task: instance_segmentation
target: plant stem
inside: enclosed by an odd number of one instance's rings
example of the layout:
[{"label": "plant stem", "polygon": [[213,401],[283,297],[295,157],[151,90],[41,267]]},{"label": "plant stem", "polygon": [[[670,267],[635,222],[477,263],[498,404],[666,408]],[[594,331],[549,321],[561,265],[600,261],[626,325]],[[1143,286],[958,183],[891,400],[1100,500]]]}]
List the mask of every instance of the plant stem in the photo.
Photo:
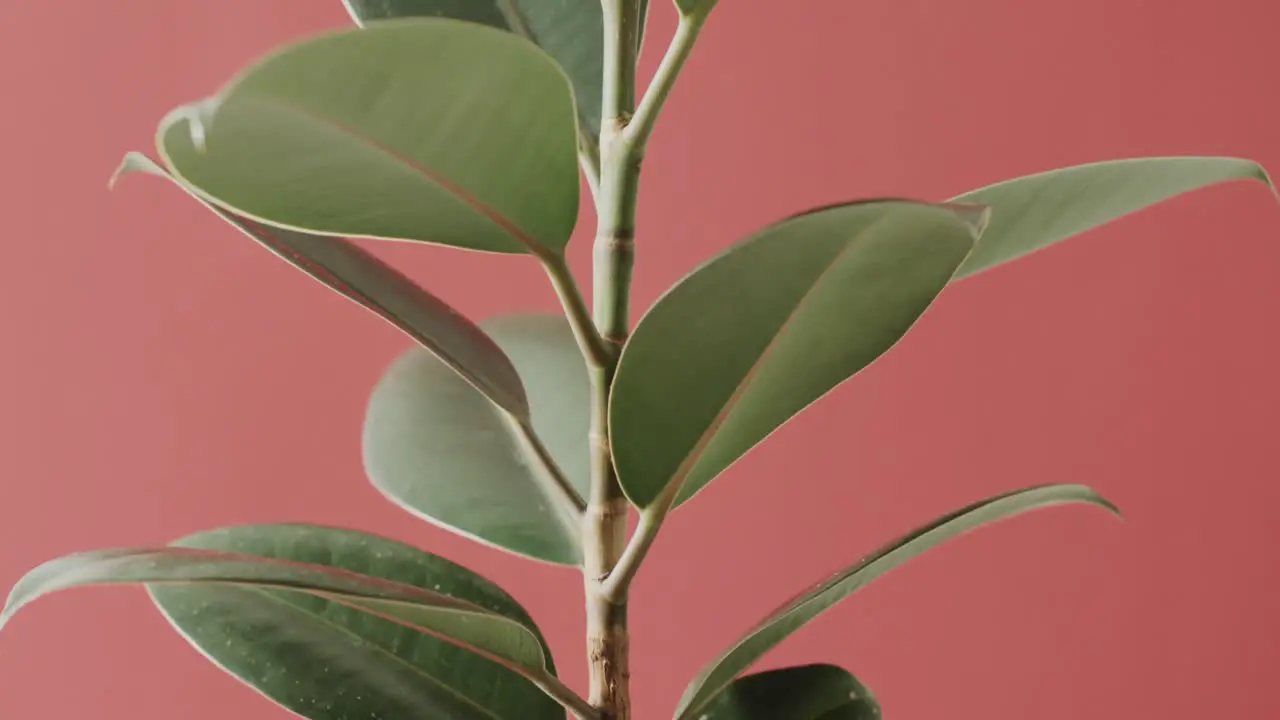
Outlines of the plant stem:
[{"label": "plant stem", "polygon": [[612,350],[607,362],[592,368],[591,465],[590,493],[583,525],[584,568],[589,672],[589,701],[603,720],[631,720],[627,603],[610,600],[600,589],[625,548],[628,504],[614,474],[607,420],[608,401],[617,359],[617,351],[628,336],[630,281],[633,264],[635,213],[640,158],[622,141],[622,134],[635,109],[635,81],[638,40],[642,22],[638,0],[601,0],[604,23],[604,60],[600,183],[596,198],[598,225],[594,249],[593,297],[595,327]]},{"label": "plant stem", "polygon": [[675,84],[677,78],[692,50],[709,13],[710,6],[703,11],[693,14],[681,16],[674,36],[645,94],[624,134],[624,139],[628,146],[638,148],[642,151],[656,123],[657,116]]},{"label": "plant stem", "polygon": [[[702,28],[716,1],[705,0],[695,11],[681,15],[676,32],[643,98],[611,148],[628,159],[624,167],[635,167],[627,188],[633,193],[627,202],[620,202],[619,206],[629,211],[627,229],[634,230],[635,186],[639,171],[639,164],[658,116],[696,42]],[[614,558],[613,568],[596,589],[609,602],[625,604],[629,587],[654,540],[674,500],[673,496],[640,514],[638,529],[624,550]],[[625,259],[602,254],[600,244],[605,235],[597,236],[596,275],[597,320],[602,317],[599,302],[601,277],[612,277],[621,274],[628,287],[633,256],[632,245],[629,241],[625,244]],[[600,325],[606,341],[614,341],[616,327]],[[618,316],[605,314],[606,319],[617,322]],[[625,324],[625,306],[621,320]],[[612,464],[607,472],[613,473]]]},{"label": "plant stem", "polygon": [[629,550],[626,535],[628,504],[615,473],[608,424],[609,399],[620,350],[629,333],[629,296],[634,257],[635,218],[641,164],[651,130],[715,0],[704,0],[695,12],[683,14],[676,35],[638,109],[636,102],[636,62],[643,21],[639,0],[601,0],[604,20],[604,72],[599,185],[595,193],[598,223],[594,249],[593,292],[595,336],[600,337],[608,350],[604,361],[591,366],[592,406],[590,438],[591,484],[583,525],[584,570],[587,611],[587,643],[590,674],[589,701],[603,720],[630,720],[629,671],[629,635],[627,627],[627,586],[636,569],[628,564],[619,583],[611,578],[626,550],[639,561],[656,535],[656,526],[646,531],[644,538],[633,538]]}]

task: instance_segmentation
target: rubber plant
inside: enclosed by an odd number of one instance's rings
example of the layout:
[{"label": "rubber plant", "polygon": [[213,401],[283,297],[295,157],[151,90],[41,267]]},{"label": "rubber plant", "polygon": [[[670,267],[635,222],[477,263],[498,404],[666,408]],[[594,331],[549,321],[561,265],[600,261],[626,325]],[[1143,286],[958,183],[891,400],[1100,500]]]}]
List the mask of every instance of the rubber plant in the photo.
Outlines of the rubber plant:
[{"label": "rubber plant", "polygon": [[[890,349],[948,285],[1176,195],[1228,180],[1268,181],[1260,166],[1242,159],[1203,157],[1130,159],[1065,168],[1003,182],[940,202],[870,198],[804,211],[760,229],[684,277],[631,326],[629,301],[641,160],[662,108],[716,1],[675,0],[679,24],[647,90],[637,93],[636,68],[647,11],[645,0],[347,0],[356,27],[305,39],[265,56],[209,97],[171,112],[158,126],[155,159],[130,153],[119,171],[164,177],[246,236],[407,334],[417,344],[388,368],[368,402],[363,441],[367,475],[384,496],[422,519],[535,561],[580,568],[584,578],[590,676],[584,697],[559,679],[543,636],[513,597],[467,568],[401,543],[356,531],[304,525],[237,526],[195,534],[167,546],[86,552],[47,562],[24,577],[12,592],[4,619],[36,597],[73,586],[139,583],[176,629],[213,662],[288,710],[314,720],[421,718],[627,720],[630,716],[627,602],[632,582],[669,515],[789,419]],[[977,502],[882,547],[797,596],[747,632],[692,681],[673,715],[679,720],[826,720],[879,717],[874,696],[845,668],[817,664],[746,674],[776,644],[880,575],[939,543],[983,525],[1041,507],[1077,502],[1115,509],[1087,486],[1057,485],[1019,490]],[[543,267],[563,306],[563,316],[514,316],[474,322],[348,238],[407,241],[526,256]],[[598,210],[590,309],[564,258],[585,184]]]}]

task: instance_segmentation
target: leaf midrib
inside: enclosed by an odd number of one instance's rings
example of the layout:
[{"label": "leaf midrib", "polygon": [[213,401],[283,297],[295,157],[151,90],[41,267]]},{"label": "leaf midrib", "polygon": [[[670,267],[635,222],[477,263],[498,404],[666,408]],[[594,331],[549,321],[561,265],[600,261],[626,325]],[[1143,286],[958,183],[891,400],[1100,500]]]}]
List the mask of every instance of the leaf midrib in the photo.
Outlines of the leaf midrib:
[{"label": "leaf midrib", "polygon": [[[287,101],[275,96],[261,95],[241,89],[239,95],[235,99],[235,103],[257,104],[278,109],[295,116],[308,123],[335,131],[362,146],[372,150],[411,170],[423,179],[461,202],[492,223],[535,256],[544,257],[551,254],[511,220],[470,193],[424,165],[385,145],[346,123],[324,116],[305,106]],[[266,224],[278,224],[264,218],[256,217],[248,213],[242,213],[247,217]],[[313,232],[303,228],[292,228],[302,232]]]},{"label": "leaf midrib", "polygon": [[[337,275],[323,264],[287,247],[275,228],[264,223],[244,219],[202,197],[179,179],[139,152],[136,156],[145,162],[138,171],[164,177],[221,217],[226,222],[306,273],[311,275],[331,290],[373,312],[408,335],[441,360],[496,406],[506,409],[507,405],[498,398],[502,393],[496,385],[472,371],[398,314]],[[326,236],[324,240],[343,243],[358,253],[369,257],[373,264],[381,264],[380,260],[355,244],[339,236]],[[389,273],[400,274],[393,267],[383,266]],[[415,287],[411,280],[401,275],[407,283]]]},{"label": "leaf midrib", "polygon": [[690,474],[729,416],[733,412],[765,362],[775,349],[779,341],[796,318],[814,291],[851,248],[858,245],[859,237],[889,218],[885,213],[845,242],[797,300],[756,360],[743,376],[705,431],[686,455],[651,505],[669,502],[673,505]]},{"label": "leaf midrib", "polygon": [[[438,358],[496,406],[514,414],[516,410],[507,410],[507,404],[499,398],[507,393],[500,392],[486,379],[471,370],[440,343],[410,322],[401,314],[393,311],[384,303],[377,300],[367,293],[342,279],[321,263],[280,245],[281,241],[269,228],[263,227],[258,233],[276,244],[277,251],[294,259],[296,264],[308,272],[323,276],[320,280],[338,293],[373,311],[394,326],[403,331]],[[252,230],[236,222],[244,231],[252,234]],[[352,248],[363,254],[363,249],[351,243]],[[395,269],[385,268],[395,274]]]},{"label": "leaf midrib", "polygon": [[[458,698],[494,720],[506,720],[491,710],[478,704],[478,702],[445,683],[440,679],[383,647],[379,643],[373,642],[321,615],[307,611],[295,604],[274,595],[268,590],[261,588],[240,586],[242,590],[259,595],[289,608],[300,615],[320,624],[341,635],[347,636],[360,642],[363,647],[372,647],[376,652],[409,669],[451,695]],[[425,636],[448,642],[425,633],[420,633]],[[357,608],[350,608],[357,612],[366,612]],[[395,624],[392,620],[377,618]],[[372,613],[367,613],[375,617],[379,617]]]}]

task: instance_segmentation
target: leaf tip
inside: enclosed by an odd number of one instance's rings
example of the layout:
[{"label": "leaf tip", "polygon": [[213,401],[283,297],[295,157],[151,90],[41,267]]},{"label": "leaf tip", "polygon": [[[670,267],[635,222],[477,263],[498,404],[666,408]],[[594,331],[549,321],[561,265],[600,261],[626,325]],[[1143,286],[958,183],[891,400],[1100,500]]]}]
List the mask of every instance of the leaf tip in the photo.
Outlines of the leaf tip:
[{"label": "leaf tip", "polygon": [[215,95],[196,102],[180,106],[170,111],[160,122],[160,136],[164,137],[170,128],[182,122],[186,122],[192,144],[198,152],[205,152],[207,139],[211,131],[215,115],[221,102],[221,98]]},{"label": "leaf tip", "polygon": [[988,205],[964,203],[948,203],[947,207],[966,223],[975,241],[981,237],[989,225],[993,210]]},{"label": "leaf tip", "polygon": [[1111,513],[1114,517],[1122,521],[1127,519],[1119,506],[1109,500],[1098,495],[1099,506]]},{"label": "leaf tip", "polygon": [[1276,200],[1280,203],[1280,189],[1278,189],[1265,167],[1258,163],[1254,163],[1256,171],[1257,179],[1265,185],[1269,189]]},{"label": "leaf tip", "polygon": [[1126,519],[1123,513],[1117,505],[1086,485],[1081,485],[1077,487],[1084,493],[1084,499],[1093,504],[1105,510],[1122,521]]},{"label": "leaf tip", "polygon": [[129,151],[123,158],[108,180],[107,185],[109,190],[113,189],[123,176],[138,172],[161,175],[165,174],[158,165],[143,153],[135,151]]}]

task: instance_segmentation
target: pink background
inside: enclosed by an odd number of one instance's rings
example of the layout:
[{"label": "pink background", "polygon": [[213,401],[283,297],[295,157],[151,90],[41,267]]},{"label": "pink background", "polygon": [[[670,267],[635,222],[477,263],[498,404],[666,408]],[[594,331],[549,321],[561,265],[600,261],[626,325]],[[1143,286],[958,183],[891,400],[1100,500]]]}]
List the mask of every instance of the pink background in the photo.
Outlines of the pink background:
[{"label": "pink background", "polygon": [[[768,665],[825,660],[848,665],[877,691],[890,718],[969,720],[1280,718],[1280,564],[1275,429],[1280,418],[1275,319],[1280,313],[1280,210],[1261,186],[1236,184],[1191,195],[950,290],[893,354],[780,433],[673,520],[640,578],[633,613],[638,718],[667,717],[688,678],[735,635],[798,588],[952,506],[1020,485],[1088,481],[1127,510],[1126,524],[1085,508],[1045,512],[967,537],[886,578],[777,649]],[[153,125],[171,106],[206,94],[242,65],[278,43],[347,22],[338,0],[225,0],[218,2],[6,2],[0,10],[0,149],[8,167],[0,196],[7,225],[2,287],[0,583],[59,553],[105,545],[155,543],[208,526],[279,520],[343,524],[411,541],[489,574],[524,602],[546,630],[569,684],[583,687],[579,578],[572,572],[527,564],[426,527],[382,501],[362,478],[358,445],[363,401],[381,370],[407,343],[393,331],[269,256],[163,183],[135,180],[108,194],[104,182],[124,150],[149,148]],[[1250,156],[1280,172],[1275,62],[1280,8],[1273,0],[811,0],[723,0],[653,140],[641,197],[637,309],[690,268],[757,226],[808,206],[873,194],[940,198],[1010,176],[1120,155],[1223,154]],[[62,594],[33,607],[0,636],[0,716],[33,718],[282,718],[286,715],[206,664],[163,624],[138,590],[96,590]],[[556,307],[535,265],[437,248],[378,247],[474,318],[520,309]],[[674,24],[668,2],[656,0],[650,38],[665,42]],[[572,250],[577,270],[588,270],[590,217]],[[648,75],[661,52],[653,43],[643,59]]]}]

